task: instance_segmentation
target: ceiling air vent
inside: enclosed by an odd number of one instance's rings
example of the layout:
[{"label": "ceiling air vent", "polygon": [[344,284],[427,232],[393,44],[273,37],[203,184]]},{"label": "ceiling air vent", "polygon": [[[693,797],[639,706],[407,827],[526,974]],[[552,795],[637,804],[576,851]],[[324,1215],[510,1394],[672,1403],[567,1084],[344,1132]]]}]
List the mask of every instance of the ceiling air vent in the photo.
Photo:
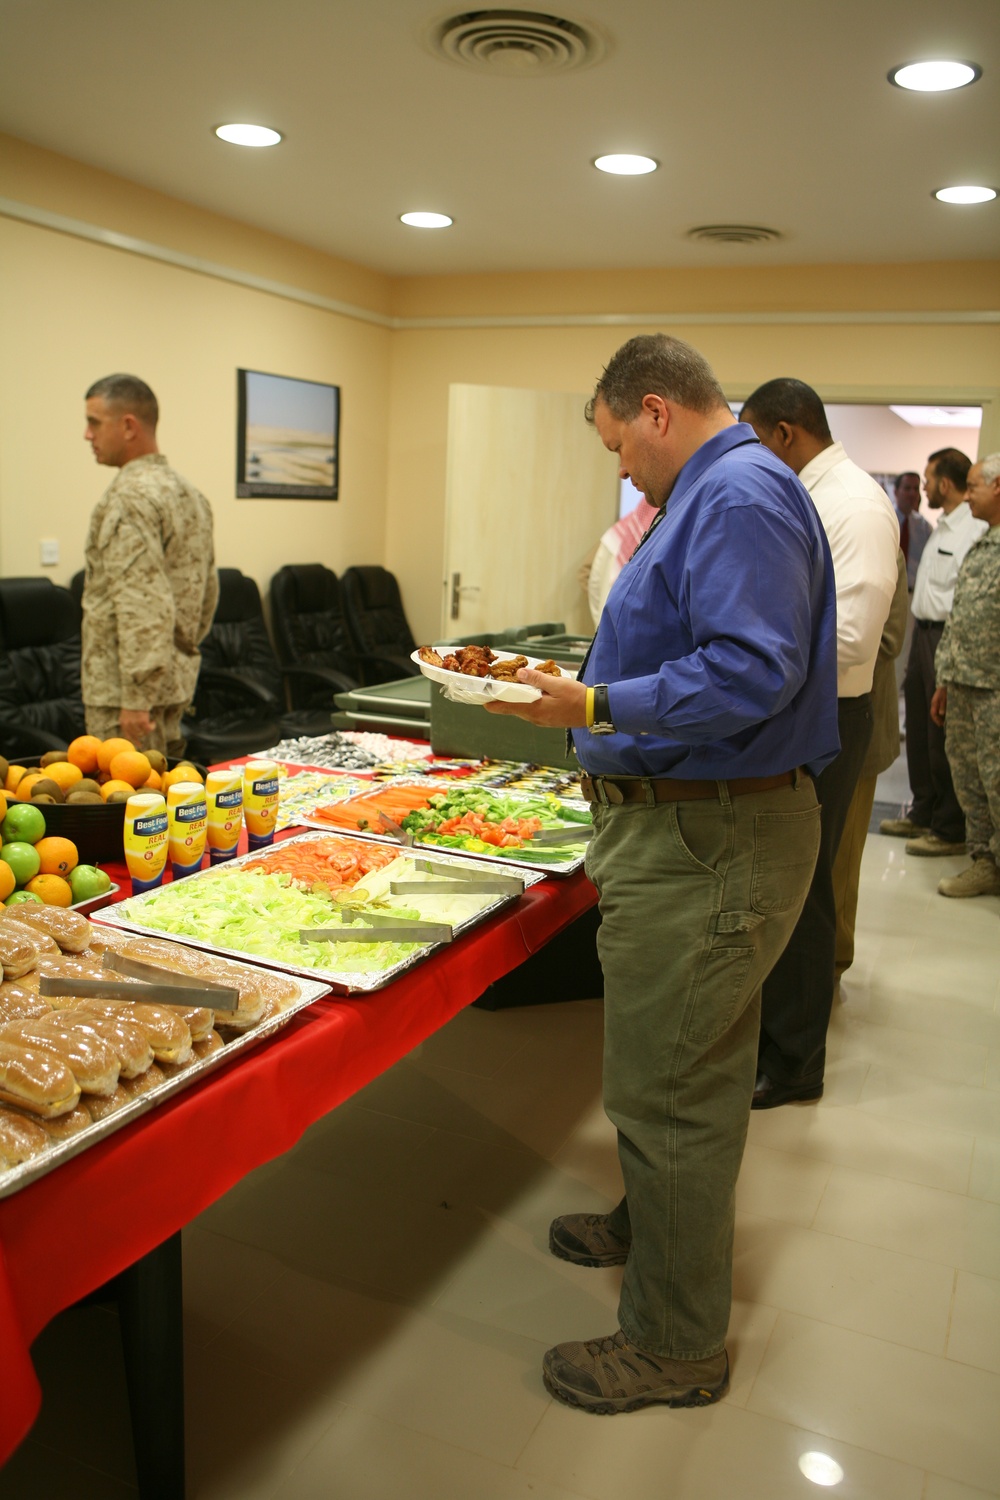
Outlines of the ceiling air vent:
[{"label": "ceiling air vent", "polygon": [[570,71],[593,65],[605,55],[607,45],[594,31],[576,22],[547,13],[513,9],[490,9],[462,13],[435,24],[427,37],[433,51],[444,59],[481,72],[510,77],[530,77]]},{"label": "ceiling air vent", "polygon": [[730,224],[715,224],[695,227],[686,232],[688,238],[720,244],[757,244],[775,241],[782,238],[780,231],[761,226]]}]

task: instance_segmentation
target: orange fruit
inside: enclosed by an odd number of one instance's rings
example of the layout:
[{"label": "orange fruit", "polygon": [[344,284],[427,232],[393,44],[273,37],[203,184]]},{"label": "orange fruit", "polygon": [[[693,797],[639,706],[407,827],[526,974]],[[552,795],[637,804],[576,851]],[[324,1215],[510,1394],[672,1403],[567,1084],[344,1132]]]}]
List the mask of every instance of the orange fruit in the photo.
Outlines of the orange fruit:
[{"label": "orange fruit", "polygon": [[111,794],[115,792],[124,792],[131,795],[135,789],[130,783],[119,779],[111,779],[102,784],[101,789],[101,796],[106,802]]},{"label": "orange fruit", "polygon": [[44,771],[44,775],[55,782],[65,794],[76,782],[82,779],[83,772],[76,766],[66,761],[58,761],[49,764]]},{"label": "orange fruit", "polygon": [[112,779],[126,781],[134,788],[141,786],[150,775],[152,768],[146,756],[135,750],[120,753],[112,758],[109,768]]},{"label": "orange fruit", "polygon": [[75,738],[69,745],[66,758],[68,762],[76,766],[85,774],[89,774],[98,769],[98,752],[102,743],[98,737],[91,735],[85,735]]},{"label": "orange fruit", "polygon": [[0,791],[0,821],[2,821],[6,816],[8,806],[6,797],[2,791]]},{"label": "orange fruit", "polygon": [[9,765],[7,775],[5,781],[5,790],[9,792],[15,792],[19,782],[27,773],[27,769],[19,765]]},{"label": "orange fruit", "polygon": [[25,889],[38,896],[44,904],[65,907],[72,905],[73,897],[70,883],[57,874],[40,873],[28,882]]},{"label": "orange fruit", "polygon": [[23,796],[30,796],[31,787],[38,781],[44,778],[46,772],[39,770],[38,771],[32,770],[22,777],[18,784],[19,790],[18,795]]},{"label": "orange fruit", "polygon": [[181,782],[195,782],[203,784],[204,779],[194,766],[186,762],[182,762],[172,769],[161,775],[161,790],[166,791],[171,785]]},{"label": "orange fruit", "polygon": [[63,837],[49,835],[39,840],[34,847],[41,860],[39,874],[65,876],[77,865],[79,858],[77,847],[71,840]]},{"label": "orange fruit", "polygon": [[131,741],[120,737],[115,737],[102,742],[97,752],[97,763],[100,770],[105,771],[109,770],[111,760],[120,753],[127,751],[134,751],[135,748]]},{"label": "orange fruit", "polygon": [[14,873],[10,866],[5,861],[0,861],[0,901],[4,901],[14,891],[16,884]]},{"label": "orange fruit", "polygon": [[162,789],[162,779],[159,773],[155,770],[151,770],[148,778],[142,785],[141,790],[151,790],[158,791]]}]

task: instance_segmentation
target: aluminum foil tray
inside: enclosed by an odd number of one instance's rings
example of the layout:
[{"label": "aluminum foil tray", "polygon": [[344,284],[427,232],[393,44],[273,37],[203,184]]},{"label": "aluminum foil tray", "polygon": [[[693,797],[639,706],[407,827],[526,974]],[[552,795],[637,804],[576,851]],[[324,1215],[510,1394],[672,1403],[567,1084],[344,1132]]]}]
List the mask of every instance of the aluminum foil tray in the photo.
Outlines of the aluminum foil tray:
[{"label": "aluminum foil tray", "polygon": [[[559,862],[532,859],[529,847],[500,860],[490,854],[447,849],[435,844],[421,842],[419,835],[414,838],[413,846],[426,854],[445,859],[456,858],[488,863],[498,870],[540,871],[544,876],[567,877],[584,866],[585,855],[580,854]],[[313,817],[303,814],[298,820],[303,827],[345,834],[350,837],[391,844],[398,841],[392,835],[381,831],[336,829]],[[430,778],[416,782],[400,778],[397,785],[418,785],[429,793],[436,790],[449,791],[464,790],[463,782],[455,780],[434,785]],[[503,794],[512,800],[526,802],[531,800],[531,794],[513,792],[503,787]],[[371,795],[373,787],[369,785],[356,795],[363,796]],[[588,807],[585,802],[567,799],[572,806]]]},{"label": "aluminum foil tray", "polygon": [[[358,972],[343,968],[299,967],[285,960],[223,947],[196,939],[165,932],[142,923],[142,910],[156,892],[147,892],[95,913],[94,923],[111,925],[220,954],[251,964],[278,969],[285,973],[322,981],[323,986],[345,993],[371,992],[379,989],[426,958],[440,944],[422,943],[411,953],[389,968],[376,972]],[[470,856],[457,858],[449,852],[407,849],[397,844],[400,854],[415,853],[423,863],[440,864],[442,877],[454,874],[456,866],[467,868],[477,874],[519,875],[526,889],[544,877],[524,869],[512,870],[508,861],[485,862]],[[195,883],[210,880],[224,880],[227,872],[237,870],[246,863],[266,860],[269,850],[265,848],[239,857],[225,864],[184,878],[186,890],[196,889]],[[517,893],[492,896],[485,908],[453,927],[456,936],[489,918],[520,898]],[[273,852],[300,843],[327,838],[355,838],[356,834],[325,828],[322,833],[311,832],[298,835],[273,846]]]},{"label": "aluminum foil tray", "polygon": [[[248,1050],[284,1026],[292,1016],[329,992],[329,985],[312,977],[305,979],[295,976],[294,981],[299,986],[299,996],[277,1014],[261,1021],[256,1027],[237,1034],[209,1057],[175,1069],[164,1069],[169,1075],[162,1083],[103,1119],[92,1124],[65,1141],[55,1141],[39,1155],[6,1171],[0,1166],[0,1199],[8,1197],[115,1132],[220,1067],[238,1058]],[[224,1029],[224,1019],[219,1019],[216,1025]]]}]

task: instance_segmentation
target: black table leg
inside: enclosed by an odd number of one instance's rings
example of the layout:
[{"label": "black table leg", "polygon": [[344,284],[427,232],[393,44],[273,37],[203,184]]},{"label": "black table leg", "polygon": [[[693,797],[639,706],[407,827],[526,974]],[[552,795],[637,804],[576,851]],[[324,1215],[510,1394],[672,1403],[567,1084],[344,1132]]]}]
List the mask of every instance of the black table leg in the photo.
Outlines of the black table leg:
[{"label": "black table leg", "polygon": [[122,1343],[131,1414],[135,1459],[141,1500],[183,1500],[185,1489],[182,1274],[182,1236],[179,1231],[116,1278],[115,1291],[118,1299]]}]

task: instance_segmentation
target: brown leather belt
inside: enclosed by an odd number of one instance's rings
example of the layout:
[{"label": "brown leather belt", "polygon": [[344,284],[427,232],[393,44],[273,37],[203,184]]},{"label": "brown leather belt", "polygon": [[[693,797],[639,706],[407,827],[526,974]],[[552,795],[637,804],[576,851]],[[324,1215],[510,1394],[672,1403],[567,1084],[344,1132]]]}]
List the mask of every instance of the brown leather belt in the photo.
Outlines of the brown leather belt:
[{"label": "brown leather belt", "polygon": [[790,771],[772,776],[751,778],[737,778],[722,782],[711,780],[690,780],[660,777],[654,778],[582,777],[581,786],[582,795],[587,801],[611,805],[626,803],[655,803],[719,798],[721,786],[726,786],[729,797],[769,791],[794,783],[795,772]]}]

